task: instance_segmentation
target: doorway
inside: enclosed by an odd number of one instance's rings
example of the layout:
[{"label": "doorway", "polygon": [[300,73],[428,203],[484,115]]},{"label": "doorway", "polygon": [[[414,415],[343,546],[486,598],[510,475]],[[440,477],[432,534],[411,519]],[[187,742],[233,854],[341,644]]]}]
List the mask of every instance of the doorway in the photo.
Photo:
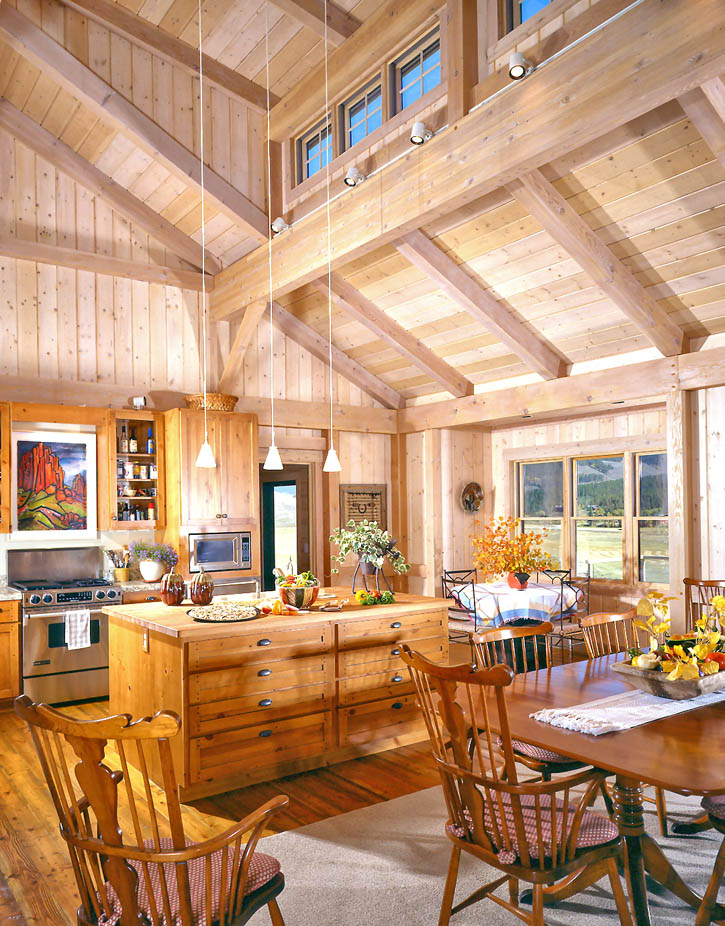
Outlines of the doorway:
[{"label": "doorway", "polygon": [[260,470],[260,480],[262,496],[262,555],[263,565],[262,582],[263,590],[274,590],[275,584],[273,568],[278,567],[286,573],[295,574],[309,570],[310,564],[309,466],[302,464],[286,464],[282,472]]}]

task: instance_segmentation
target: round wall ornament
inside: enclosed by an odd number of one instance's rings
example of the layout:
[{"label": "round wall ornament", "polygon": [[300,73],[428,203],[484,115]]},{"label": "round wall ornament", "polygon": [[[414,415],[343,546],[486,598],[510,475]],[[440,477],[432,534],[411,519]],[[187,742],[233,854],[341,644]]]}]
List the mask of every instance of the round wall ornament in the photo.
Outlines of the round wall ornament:
[{"label": "round wall ornament", "polygon": [[464,510],[471,512],[475,512],[480,509],[484,495],[480,484],[473,482],[469,482],[463,489],[461,493],[461,503]]}]

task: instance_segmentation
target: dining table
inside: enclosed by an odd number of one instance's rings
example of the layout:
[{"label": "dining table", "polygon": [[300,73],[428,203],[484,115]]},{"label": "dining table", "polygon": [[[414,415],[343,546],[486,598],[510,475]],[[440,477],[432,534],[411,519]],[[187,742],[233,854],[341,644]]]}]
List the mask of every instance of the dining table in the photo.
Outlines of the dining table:
[{"label": "dining table", "polygon": [[[660,846],[644,831],[643,787],[650,784],[683,795],[725,794],[725,700],[624,730],[597,735],[576,732],[534,719],[531,715],[546,708],[567,708],[633,690],[632,686],[610,667],[622,659],[621,653],[519,674],[506,691],[510,735],[514,738],[560,753],[611,773],[615,778],[613,797],[615,820],[623,841],[625,869],[635,922],[639,926],[651,926],[645,872],[695,909],[702,900],[681,878]],[[547,889],[549,902],[561,900],[570,895],[566,884]],[[718,904],[713,921],[725,920],[725,904]],[[495,710],[489,721],[496,732],[501,732]]]}]

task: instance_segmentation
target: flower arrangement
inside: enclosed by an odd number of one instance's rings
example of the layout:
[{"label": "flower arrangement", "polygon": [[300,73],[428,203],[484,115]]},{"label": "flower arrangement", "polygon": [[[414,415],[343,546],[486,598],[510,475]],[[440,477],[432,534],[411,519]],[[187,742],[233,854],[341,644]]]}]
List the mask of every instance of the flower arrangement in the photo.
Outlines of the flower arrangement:
[{"label": "flower arrangement", "polygon": [[490,581],[506,573],[530,574],[536,571],[552,568],[554,564],[551,555],[540,548],[549,531],[545,528],[541,533],[517,531],[520,522],[519,518],[493,517],[481,535],[472,535],[472,541],[475,553],[474,564],[477,571],[482,575],[483,581]]},{"label": "flower arrangement", "polygon": [[710,599],[710,605],[713,611],[715,612],[714,615],[723,630],[725,630],[725,596],[721,595],[717,595]]},{"label": "flower arrangement", "polygon": [[[387,557],[395,570],[399,574],[406,574],[410,568],[403,555],[395,546],[396,540],[374,521],[363,520],[357,523],[351,519],[344,528],[336,528],[330,536],[329,541],[338,545],[338,553],[331,556],[332,561],[341,565],[350,553],[357,555],[362,562],[368,563],[381,569]],[[332,568],[333,573],[339,572],[339,568]]]},{"label": "flower arrangement", "polygon": [[142,541],[136,541],[129,545],[130,558],[133,562],[150,561],[164,564],[170,570],[178,563],[178,555],[172,546],[167,543],[149,543]]}]

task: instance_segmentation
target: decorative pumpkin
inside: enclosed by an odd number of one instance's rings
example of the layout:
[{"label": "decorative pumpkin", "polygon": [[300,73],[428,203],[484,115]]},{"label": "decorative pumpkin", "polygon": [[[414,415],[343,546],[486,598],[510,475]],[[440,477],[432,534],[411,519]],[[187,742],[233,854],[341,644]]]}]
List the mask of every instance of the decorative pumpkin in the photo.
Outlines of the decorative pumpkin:
[{"label": "decorative pumpkin", "polygon": [[204,571],[202,566],[199,572],[193,578],[190,585],[190,596],[193,603],[197,605],[206,605],[211,603],[214,592],[214,583],[212,577]]}]

